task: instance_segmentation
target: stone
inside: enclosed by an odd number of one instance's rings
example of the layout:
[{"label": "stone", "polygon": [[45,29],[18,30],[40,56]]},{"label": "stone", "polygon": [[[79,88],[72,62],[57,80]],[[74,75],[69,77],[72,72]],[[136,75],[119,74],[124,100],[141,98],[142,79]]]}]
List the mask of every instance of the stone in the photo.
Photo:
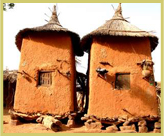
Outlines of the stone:
[{"label": "stone", "polygon": [[10,125],[15,126],[20,125],[22,123],[18,120],[13,120],[12,118],[9,122]]},{"label": "stone", "polygon": [[154,127],[156,129],[160,129],[161,127],[161,123],[157,122],[155,122]]},{"label": "stone", "polygon": [[7,121],[3,121],[3,124],[8,124],[8,122]]},{"label": "stone", "polygon": [[93,122],[91,123],[85,122],[85,125],[87,129],[101,129],[102,127],[102,126],[101,122]]},{"label": "stone", "polygon": [[152,132],[157,133],[161,133],[161,129],[154,129],[154,131]]},{"label": "stone", "polygon": [[148,123],[144,120],[142,120],[138,122],[138,126],[146,126],[147,124]]},{"label": "stone", "polygon": [[75,127],[75,121],[73,120],[68,120],[67,125],[66,126],[70,128],[73,127]]},{"label": "stone", "polygon": [[130,122],[131,121],[125,121],[123,124],[123,126],[128,126]]},{"label": "stone", "polygon": [[75,116],[73,117],[77,116],[77,113],[71,113],[71,116]]},{"label": "stone", "polygon": [[158,122],[161,123],[161,119],[159,119]]},{"label": "stone", "polygon": [[69,115],[68,118],[70,120],[74,120],[76,116]]},{"label": "stone", "polygon": [[155,119],[159,117],[156,115],[150,115],[151,120],[152,119]]},{"label": "stone", "polygon": [[118,131],[118,129],[116,125],[113,125],[108,127],[107,126],[106,131],[110,132],[114,132]]},{"label": "stone", "polygon": [[89,115],[85,114],[84,113],[84,117],[90,118],[89,117]]},{"label": "stone", "polygon": [[17,120],[18,118],[18,117],[13,110],[9,109],[9,112],[11,120]]},{"label": "stone", "polygon": [[53,118],[52,122],[57,125],[60,126],[62,126],[62,122],[60,120],[54,119]]},{"label": "stone", "polygon": [[42,123],[43,119],[43,117],[40,117],[36,119],[37,124],[38,123]]},{"label": "stone", "polygon": [[86,121],[84,120],[88,120],[88,117],[81,117],[81,120]]},{"label": "stone", "polygon": [[94,121],[91,119],[89,119],[85,122],[90,123]]},{"label": "stone", "polygon": [[97,122],[99,122],[99,120],[96,116],[92,115],[91,114],[90,119],[91,119]]},{"label": "stone", "polygon": [[54,124],[53,125],[52,123],[51,130],[55,132],[62,131],[62,128],[61,127]]},{"label": "stone", "polygon": [[138,122],[139,120],[140,119],[136,117],[132,117],[127,120],[131,123],[134,122]]},{"label": "stone", "polygon": [[56,119],[53,118],[55,117],[49,116],[44,116],[42,123],[47,129],[50,129],[56,132],[59,131],[63,130],[62,129],[60,125],[59,124],[60,121]]},{"label": "stone", "polygon": [[132,130],[136,131],[136,129],[134,124],[133,124],[129,126],[120,126],[120,130],[122,131],[125,130]]},{"label": "stone", "polygon": [[55,115],[55,117],[53,118],[57,119],[61,119],[63,117],[59,115]]},{"label": "stone", "polygon": [[139,133],[147,133],[148,132],[148,128],[145,126],[139,126]]},{"label": "stone", "polygon": [[37,116],[41,116],[41,114],[39,113],[37,113]]}]

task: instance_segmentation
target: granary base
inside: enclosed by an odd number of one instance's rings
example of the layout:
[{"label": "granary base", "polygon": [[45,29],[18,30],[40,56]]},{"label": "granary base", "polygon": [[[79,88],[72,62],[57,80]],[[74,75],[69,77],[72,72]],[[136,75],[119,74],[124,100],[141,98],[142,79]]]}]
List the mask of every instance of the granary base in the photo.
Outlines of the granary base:
[{"label": "granary base", "polygon": [[[62,115],[53,115],[47,114],[35,113],[31,114],[25,113],[21,113],[13,110],[9,110],[10,115],[11,119],[11,124],[13,125],[17,125],[22,121],[28,122],[35,121],[35,122],[43,124],[43,126],[44,126],[48,129],[50,129],[56,132],[58,131],[65,130],[71,128],[75,126],[75,118],[77,114],[78,113],[72,112],[68,112]],[[63,123],[64,122],[66,123]]]},{"label": "granary base", "polygon": [[152,131],[155,133],[160,133],[161,128],[160,117],[158,116],[152,116],[134,117],[118,117],[110,118],[108,117],[104,118],[100,118],[93,115],[86,115],[85,113],[84,117],[81,118],[81,120],[86,121],[85,124],[86,128],[89,129],[99,129],[109,131],[107,132],[112,133],[120,131],[124,133],[146,133],[150,131]]}]

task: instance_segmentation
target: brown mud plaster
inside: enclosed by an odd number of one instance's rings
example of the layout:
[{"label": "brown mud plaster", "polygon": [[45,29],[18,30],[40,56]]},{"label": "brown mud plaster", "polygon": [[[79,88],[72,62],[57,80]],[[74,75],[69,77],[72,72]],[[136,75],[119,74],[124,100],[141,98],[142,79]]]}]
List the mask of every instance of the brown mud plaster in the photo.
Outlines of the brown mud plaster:
[{"label": "brown mud plaster", "polygon": [[[158,43],[158,38],[154,35],[142,30],[131,24],[123,18],[122,13],[121,4],[120,4],[114,15],[112,19],[108,20],[106,23],[90,33],[84,36],[81,41],[82,46],[84,50],[89,52],[90,57],[89,72],[89,94],[88,115],[94,115],[103,118],[107,117],[111,118],[119,116],[136,117],[153,115],[151,116],[158,116],[158,106],[155,85],[151,83],[154,81],[153,71],[151,81],[143,79],[142,72],[142,68],[136,64],[145,60],[152,60],[151,53],[156,47]],[[96,69],[99,68],[108,70],[105,80],[97,75]],[[113,66],[103,65],[99,62],[107,62]]]},{"label": "brown mud plaster", "polygon": [[[32,28],[26,28],[22,30],[17,34],[16,39],[16,44],[18,48],[21,52],[21,58],[19,68],[19,72],[23,74],[18,74],[14,106],[14,110],[18,112],[26,114],[26,113],[31,114],[36,113],[58,115],[62,115],[68,112],[75,111],[75,54],[82,57],[83,52],[80,48],[79,43],[80,39],[77,34],[66,29],[61,26],[58,19],[56,11],[56,6],[54,6],[54,10],[51,17],[50,21],[46,25],[38,27]],[[24,79],[24,75],[26,75]]]}]

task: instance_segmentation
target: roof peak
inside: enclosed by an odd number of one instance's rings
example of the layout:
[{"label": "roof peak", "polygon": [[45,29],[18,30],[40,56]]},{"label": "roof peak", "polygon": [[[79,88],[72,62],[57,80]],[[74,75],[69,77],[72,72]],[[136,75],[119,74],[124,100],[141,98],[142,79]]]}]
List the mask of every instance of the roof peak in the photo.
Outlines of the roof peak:
[{"label": "roof peak", "polygon": [[48,23],[49,24],[56,24],[61,26],[60,22],[59,22],[56,9],[56,5],[54,5],[52,15]]},{"label": "roof peak", "polygon": [[122,9],[121,4],[120,2],[116,10],[115,11],[115,12],[112,19],[124,19],[122,15]]}]

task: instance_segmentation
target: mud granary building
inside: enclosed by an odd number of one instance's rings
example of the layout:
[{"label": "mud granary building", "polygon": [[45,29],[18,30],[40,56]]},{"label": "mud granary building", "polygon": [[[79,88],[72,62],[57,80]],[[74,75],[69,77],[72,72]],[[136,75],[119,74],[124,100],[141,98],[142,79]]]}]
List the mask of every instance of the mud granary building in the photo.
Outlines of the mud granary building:
[{"label": "mud granary building", "polygon": [[128,22],[122,15],[122,10],[121,3],[115,11],[114,16],[103,25],[98,28],[90,33],[86,35],[82,38],[81,42],[83,49],[89,53],[89,79],[88,106],[87,117],[93,115],[97,119],[110,124],[110,122],[118,121],[118,119],[123,117],[125,119],[133,117],[150,119],[152,117],[155,121],[158,117],[158,106],[156,92],[154,82],[153,68],[153,64],[152,60],[151,53],[156,47],[158,43],[158,38],[155,36],[145,31],[141,30]]},{"label": "mud granary building", "polygon": [[[80,119],[86,121],[85,124],[87,128],[93,128],[106,129],[109,127],[113,127],[111,129],[116,131],[130,129],[140,132],[147,132],[148,130],[155,130],[155,132],[160,132],[160,127],[157,97],[154,80],[153,65],[151,53],[156,47],[158,43],[158,38],[154,35],[140,29],[129,23],[122,15],[121,3],[119,5],[113,17],[97,29],[83,37],[81,41],[81,45],[84,51],[88,51],[89,55],[88,71],[88,87],[86,97],[87,97],[85,110],[86,114]],[[18,116],[28,120],[36,120],[36,122],[42,123],[48,128],[53,128],[52,122],[59,126],[59,120],[61,119],[70,118],[66,123],[73,127],[75,113],[77,113],[76,109],[77,105],[76,98],[76,85],[75,55],[82,56],[83,52],[80,46],[80,39],[77,34],[62,27],[59,22],[56,12],[56,8],[54,5],[54,10],[51,18],[48,24],[39,27],[22,29],[16,36],[16,44],[21,53],[21,58],[18,73],[15,97],[14,102],[14,108],[11,114],[11,120]],[[46,124],[43,120],[42,116],[46,115]],[[153,122],[148,129],[149,122]]]},{"label": "mud granary building", "polygon": [[22,116],[26,114],[31,115],[37,113],[43,114],[58,115],[64,116],[70,112],[74,112],[75,108],[75,76],[76,72],[75,67],[75,55],[82,56],[83,52],[80,48],[79,44],[80,40],[79,36],[75,33],[68,30],[62,27],[58,20],[56,10],[56,6],[54,6],[54,10],[51,17],[50,21],[46,25],[38,27],[32,28],[26,28],[20,31],[16,36],[16,44],[21,54],[20,66],[19,66],[17,82],[14,104],[14,109],[15,113],[22,113]]}]

